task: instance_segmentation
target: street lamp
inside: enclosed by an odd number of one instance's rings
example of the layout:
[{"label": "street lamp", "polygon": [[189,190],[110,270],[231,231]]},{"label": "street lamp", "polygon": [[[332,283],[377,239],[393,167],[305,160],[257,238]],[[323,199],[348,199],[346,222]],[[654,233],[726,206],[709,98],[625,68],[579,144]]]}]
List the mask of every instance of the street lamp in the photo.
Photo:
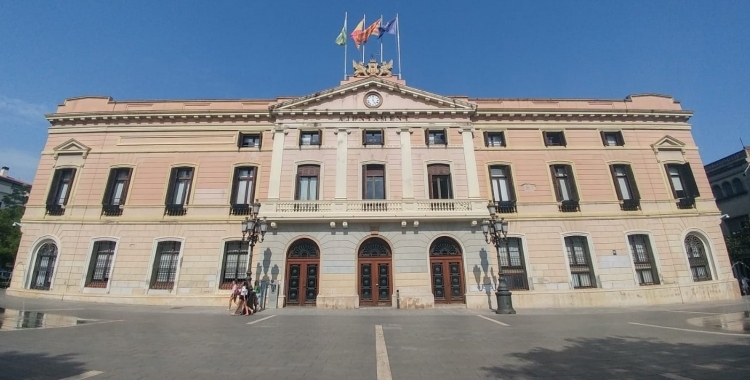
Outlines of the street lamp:
[{"label": "street lamp", "polygon": [[242,242],[249,242],[249,266],[246,273],[249,281],[251,281],[252,269],[252,262],[253,248],[257,242],[263,242],[264,236],[267,231],[267,225],[266,218],[260,219],[258,214],[261,206],[261,204],[256,200],[251,209],[250,216],[245,218],[242,222]]},{"label": "street lamp", "polygon": [[517,314],[512,305],[511,293],[509,290],[503,273],[500,252],[500,246],[505,243],[507,253],[507,241],[508,227],[509,223],[502,218],[498,218],[496,214],[496,205],[490,201],[487,207],[490,215],[490,220],[482,222],[482,231],[485,237],[486,242],[495,246],[497,255],[499,284],[496,292],[497,306],[496,314]]}]

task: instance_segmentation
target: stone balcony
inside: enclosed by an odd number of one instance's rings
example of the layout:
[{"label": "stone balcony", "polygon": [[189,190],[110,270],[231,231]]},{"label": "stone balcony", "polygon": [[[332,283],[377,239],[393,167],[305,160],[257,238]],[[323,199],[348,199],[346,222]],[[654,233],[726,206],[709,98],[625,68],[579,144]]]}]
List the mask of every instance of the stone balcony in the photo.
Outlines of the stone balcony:
[{"label": "stone balcony", "polygon": [[366,219],[370,220],[402,218],[449,219],[475,219],[485,217],[487,213],[487,202],[483,200],[455,199],[432,199],[430,200],[342,200],[320,201],[280,201],[266,200],[262,202],[261,214],[271,220],[307,220],[316,218],[337,219]]}]

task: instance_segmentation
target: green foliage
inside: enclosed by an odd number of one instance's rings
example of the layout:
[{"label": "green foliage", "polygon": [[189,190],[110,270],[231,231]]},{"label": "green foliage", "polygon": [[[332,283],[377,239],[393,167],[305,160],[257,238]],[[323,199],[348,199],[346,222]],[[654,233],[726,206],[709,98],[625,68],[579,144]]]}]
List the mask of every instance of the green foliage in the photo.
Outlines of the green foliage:
[{"label": "green foliage", "polygon": [[733,261],[737,260],[741,257],[750,255],[750,223],[745,223],[741,230],[733,234],[725,239],[730,258]]},{"label": "green foliage", "polygon": [[14,188],[12,193],[3,197],[2,204],[8,206],[0,211],[0,267],[5,268],[13,265],[21,238],[21,232],[20,227],[12,225],[20,221],[25,211],[25,205],[29,188]]}]

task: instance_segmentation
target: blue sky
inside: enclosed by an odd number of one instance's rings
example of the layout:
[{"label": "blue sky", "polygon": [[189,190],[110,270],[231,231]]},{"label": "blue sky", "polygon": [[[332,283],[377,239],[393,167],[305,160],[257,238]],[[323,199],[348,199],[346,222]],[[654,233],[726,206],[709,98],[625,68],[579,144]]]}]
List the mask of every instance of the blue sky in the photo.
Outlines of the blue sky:
[{"label": "blue sky", "polygon": [[[368,23],[383,14],[385,19],[400,14],[403,75],[409,85],[445,95],[468,95],[474,97],[511,97],[622,98],[639,93],[671,94],[696,115],[690,120],[705,163],[741,150],[740,137],[750,146],[750,1],[633,0],[625,2],[603,1],[446,1],[440,0],[364,1],[157,1],[147,0],[33,1],[0,1],[0,164],[11,167],[11,175],[31,182],[46,138],[47,122],[42,118],[66,98],[84,95],[109,95],[116,99],[260,98],[306,94],[337,85],[343,74],[343,49],[332,42],[342,27],[344,12],[349,12],[349,31],[366,14]],[[384,58],[395,58],[395,38],[385,36]],[[366,56],[380,51],[377,42],[367,44]],[[349,39],[349,62],[356,53]]]}]

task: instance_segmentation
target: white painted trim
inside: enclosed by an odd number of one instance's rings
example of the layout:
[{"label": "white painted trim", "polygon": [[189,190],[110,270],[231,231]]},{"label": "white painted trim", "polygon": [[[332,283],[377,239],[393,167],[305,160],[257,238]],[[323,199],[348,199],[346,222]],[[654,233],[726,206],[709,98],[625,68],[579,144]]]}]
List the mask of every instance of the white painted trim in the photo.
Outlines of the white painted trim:
[{"label": "white painted trim", "polygon": [[[686,237],[690,234],[694,234],[704,243],[704,247],[707,249],[706,256],[707,261],[711,275],[711,281],[722,280],[719,277],[715,260],[715,248],[712,242],[708,237],[710,235],[700,228],[692,227],[682,231],[680,242],[682,250],[682,255],[687,269],[690,276],[691,283],[695,283],[692,277],[692,271],[690,267],[689,260],[686,249],[685,242]],[[705,280],[700,282],[706,282]]]},{"label": "white painted trim", "polygon": [[561,239],[563,259],[564,261],[569,281],[569,290],[575,290],[572,279],[572,275],[566,249],[565,238],[573,236],[582,236],[586,237],[587,243],[589,250],[589,257],[591,264],[591,268],[593,272],[593,279],[595,282],[595,289],[602,289],[599,274],[598,264],[597,260],[598,256],[595,251],[592,237],[589,232],[573,231],[569,232],[560,233]]},{"label": "white painted trim", "polygon": [[31,283],[38,251],[43,244],[51,241],[57,246],[57,254],[50,284],[50,291],[54,290],[54,284],[57,274],[57,268],[59,264],[62,251],[62,246],[61,241],[57,236],[47,234],[39,237],[31,244],[26,266],[26,273],[24,273],[24,289],[31,289]]},{"label": "white painted trim", "polygon": [[[93,249],[96,242],[103,241],[115,241],[115,247],[110,265],[110,276],[106,286],[102,293],[109,294],[112,278],[115,272],[115,265],[118,251],[120,247],[120,237],[108,236],[101,236],[99,237],[95,237],[90,240],[86,256],[86,260],[84,263],[84,269],[79,286],[81,293],[83,293],[87,290],[86,285],[86,281],[90,272],[94,269],[92,265],[95,264],[92,262],[93,256]],[[93,293],[102,292],[100,288],[90,288],[89,291],[96,289]]]},{"label": "white painted trim", "polygon": [[[657,248],[655,243],[655,239],[652,232],[648,230],[629,230],[624,232],[624,237],[627,250],[629,254],[631,267],[633,272],[634,282],[636,288],[664,285],[664,278]],[[640,285],[634,262],[634,253],[630,245],[629,238],[630,235],[647,235],[653,259],[653,264],[656,268],[659,283],[654,285]]]},{"label": "white painted trim", "polygon": [[[178,290],[179,278],[183,260],[186,241],[186,238],[180,237],[162,237],[153,239],[152,250],[150,256],[148,269],[145,280],[145,291],[147,295],[154,294],[172,294],[176,295]],[[155,257],[157,249],[159,243],[164,241],[178,241],[181,243],[178,258],[178,263],[175,275],[174,285],[173,289],[168,291],[163,289],[150,289],[152,275],[155,268]]]}]

